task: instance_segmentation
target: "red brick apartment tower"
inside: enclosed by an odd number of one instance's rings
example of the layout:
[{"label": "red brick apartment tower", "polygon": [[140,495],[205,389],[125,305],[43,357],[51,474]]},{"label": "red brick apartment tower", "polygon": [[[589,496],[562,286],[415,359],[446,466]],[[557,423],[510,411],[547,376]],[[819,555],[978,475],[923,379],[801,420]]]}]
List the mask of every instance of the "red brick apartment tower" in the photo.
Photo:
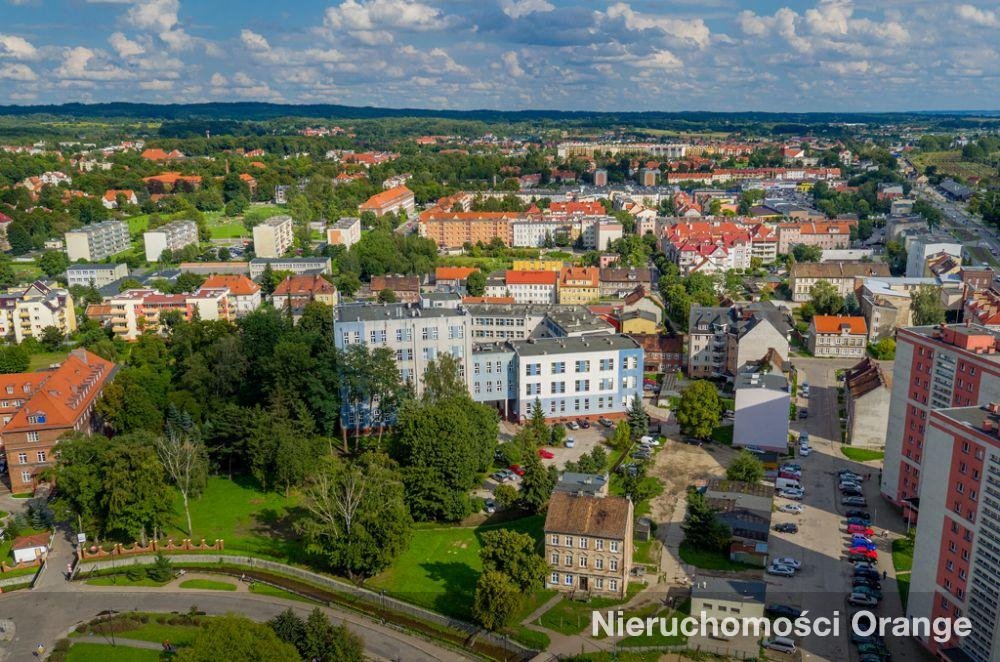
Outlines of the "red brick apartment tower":
[{"label": "red brick apartment tower", "polygon": [[918,528],[907,611],[910,617],[947,618],[967,617],[973,623],[969,636],[938,645],[932,638],[923,638],[923,644],[942,659],[984,661],[996,659],[991,651],[1000,651],[1000,630],[997,626],[1000,609],[1000,583],[996,580],[1000,567],[1000,404],[994,402],[988,405],[938,409],[929,413],[919,496],[920,524]]},{"label": "red brick apartment tower", "polygon": [[961,324],[902,328],[897,331],[897,349],[894,367],[894,379],[887,428],[885,456],[881,490],[886,498],[902,508],[904,516],[915,522],[920,505],[920,484],[926,446],[925,436],[930,414],[933,410],[972,406],[1000,400],[1000,356],[997,352],[1000,333],[976,324]]}]

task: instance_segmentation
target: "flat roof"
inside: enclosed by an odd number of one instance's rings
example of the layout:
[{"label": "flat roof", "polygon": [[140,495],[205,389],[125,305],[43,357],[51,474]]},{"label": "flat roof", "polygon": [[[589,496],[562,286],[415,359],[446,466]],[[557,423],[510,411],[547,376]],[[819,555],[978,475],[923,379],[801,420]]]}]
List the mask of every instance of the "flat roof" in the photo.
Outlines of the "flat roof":
[{"label": "flat roof", "polygon": [[348,322],[427,318],[454,317],[465,317],[465,311],[459,308],[423,308],[410,304],[384,304],[362,303],[350,303],[337,306],[336,311],[336,321],[342,323]]},{"label": "flat roof", "polygon": [[640,349],[638,343],[630,337],[622,335],[602,335],[598,336],[553,338],[542,338],[510,342],[516,353],[521,356],[538,356],[556,354],[574,354],[612,350]]},{"label": "flat roof", "polygon": [[739,600],[745,602],[756,602],[762,604],[766,601],[766,583],[762,581],[738,580],[713,576],[697,575],[692,585],[692,598],[709,598],[733,600]]},{"label": "flat roof", "polygon": [[780,374],[776,373],[763,373],[756,372],[752,373],[741,373],[735,377],[735,390],[747,388],[763,388],[773,390],[788,390],[788,380]]}]

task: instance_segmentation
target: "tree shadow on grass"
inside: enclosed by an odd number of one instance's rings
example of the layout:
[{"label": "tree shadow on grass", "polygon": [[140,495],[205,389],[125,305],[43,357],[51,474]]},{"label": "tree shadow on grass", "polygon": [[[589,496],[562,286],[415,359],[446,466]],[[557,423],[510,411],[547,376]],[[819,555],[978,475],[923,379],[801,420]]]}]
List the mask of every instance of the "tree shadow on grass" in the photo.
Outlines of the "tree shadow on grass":
[{"label": "tree shadow on grass", "polygon": [[258,540],[259,548],[256,552],[280,558],[286,558],[292,562],[307,563],[310,559],[305,549],[305,544],[295,526],[295,522],[301,519],[305,511],[300,507],[292,507],[285,509],[266,508],[254,514],[250,530]]},{"label": "tree shadow on grass", "polygon": [[442,585],[445,593],[436,597],[414,595],[411,599],[425,605],[430,602],[433,609],[442,613],[467,619],[472,605],[476,584],[480,574],[466,564],[457,562],[430,562],[421,564],[421,568],[425,570],[429,579],[433,582]]}]

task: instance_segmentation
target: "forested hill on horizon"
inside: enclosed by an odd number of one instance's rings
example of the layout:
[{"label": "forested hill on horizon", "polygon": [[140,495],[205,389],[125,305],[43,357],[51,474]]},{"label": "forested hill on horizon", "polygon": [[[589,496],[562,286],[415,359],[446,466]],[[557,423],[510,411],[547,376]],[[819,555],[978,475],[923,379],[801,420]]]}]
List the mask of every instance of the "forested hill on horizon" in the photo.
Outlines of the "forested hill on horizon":
[{"label": "forested hill on horizon", "polygon": [[624,111],[610,112],[543,110],[496,110],[492,109],[452,110],[445,109],[360,107],[330,104],[279,104],[259,102],[214,102],[195,104],[153,104],[121,102],[91,104],[73,103],[54,105],[0,105],[0,116],[50,115],[63,117],[157,119],[173,120],[192,119],[266,120],[284,117],[355,119],[417,117],[506,122],[550,120],[557,121],[592,121],[598,123],[641,123],[658,122],[722,125],[729,123],[765,122],[792,123],[855,123],[878,124],[931,119],[943,125],[949,121],[968,126],[982,122],[990,124],[1000,119],[1000,110],[966,111],[917,111],[874,113],[826,112],[774,112],[752,111],[729,112],[689,111],[664,112],[658,111]]}]

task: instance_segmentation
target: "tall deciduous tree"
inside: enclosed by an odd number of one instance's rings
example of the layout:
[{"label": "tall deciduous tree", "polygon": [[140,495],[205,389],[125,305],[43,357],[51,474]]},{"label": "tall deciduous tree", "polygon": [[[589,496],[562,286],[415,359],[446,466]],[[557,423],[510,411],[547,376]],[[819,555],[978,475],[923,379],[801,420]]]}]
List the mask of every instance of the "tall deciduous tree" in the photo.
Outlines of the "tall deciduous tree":
[{"label": "tall deciduous tree", "polygon": [[292,644],[283,642],[267,624],[255,622],[239,616],[228,615],[209,620],[190,645],[181,649],[175,659],[181,662],[205,662],[211,660],[241,660],[247,662],[267,662],[273,660],[294,660],[299,658],[297,650]]},{"label": "tall deciduous tree", "polygon": [[690,490],[687,496],[687,510],[682,525],[682,529],[685,535],[685,543],[695,548],[705,550],[718,551],[729,541],[730,533],[729,527],[717,519],[715,512],[710,507],[704,494],[695,490]]},{"label": "tall deciduous tree", "polygon": [[470,296],[479,297],[484,295],[487,279],[485,274],[481,271],[478,270],[471,273],[466,280],[466,289],[469,295]]},{"label": "tall deciduous tree", "polygon": [[491,631],[498,631],[511,624],[522,599],[522,594],[518,587],[508,576],[501,572],[491,570],[483,572],[480,576],[476,588],[473,606],[473,614],[482,626]]},{"label": "tall deciduous tree", "polygon": [[530,535],[506,529],[485,532],[482,537],[480,555],[484,571],[499,571],[508,576],[520,590],[527,593],[541,586],[547,567],[545,561],[535,550],[536,542]]},{"label": "tall deciduous tree", "polygon": [[755,484],[761,481],[764,475],[764,468],[763,464],[757,456],[744,448],[736,455],[727,467],[726,476],[728,480],[739,481]]},{"label": "tall deciduous tree", "polygon": [[930,285],[921,285],[912,296],[913,322],[918,326],[940,324],[945,321],[945,310],[937,287]]},{"label": "tall deciduous tree", "polygon": [[842,312],[844,308],[844,297],[841,296],[834,285],[829,282],[824,280],[819,280],[810,289],[810,301],[816,313],[820,315],[836,315]]},{"label": "tall deciduous tree", "polygon": [[682,432],[700,439],[707,439],[721,420],[723,408],[721,400],[715,387],[712,383],[705,380],[695,380],[682,391],[676,414],[678,423]]},{"label": "tall deciduous tree", "polygon": [[161,461],[167,473],[173,481],[181,495],[186,518],[188,535],[193,535],[193,529],[189,502],[190,498],[198,496],[204,488],[207,480],[207,456],[196,427],[190,416],[171,407],[168,411],[167,423],[164,435],[157,438],[156,447]]}]

